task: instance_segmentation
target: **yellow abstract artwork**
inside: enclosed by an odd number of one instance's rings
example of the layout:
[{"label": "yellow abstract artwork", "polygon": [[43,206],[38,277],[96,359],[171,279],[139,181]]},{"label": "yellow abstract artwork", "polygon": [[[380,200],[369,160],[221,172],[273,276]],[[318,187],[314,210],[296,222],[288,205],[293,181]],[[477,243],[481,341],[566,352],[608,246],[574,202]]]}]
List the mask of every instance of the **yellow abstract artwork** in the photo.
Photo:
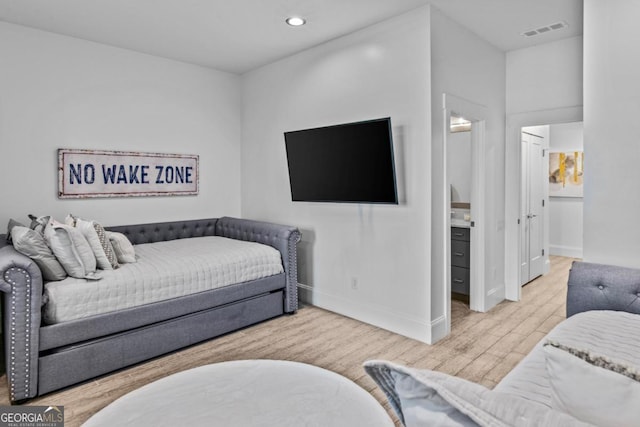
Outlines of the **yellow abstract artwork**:
[{"label": "yellow abstract artwork", "polygon": [[571,152],[555,152],[549,153],[549,196],[564,197],[583,197],[584,152],[580,151],[575,151]]}]

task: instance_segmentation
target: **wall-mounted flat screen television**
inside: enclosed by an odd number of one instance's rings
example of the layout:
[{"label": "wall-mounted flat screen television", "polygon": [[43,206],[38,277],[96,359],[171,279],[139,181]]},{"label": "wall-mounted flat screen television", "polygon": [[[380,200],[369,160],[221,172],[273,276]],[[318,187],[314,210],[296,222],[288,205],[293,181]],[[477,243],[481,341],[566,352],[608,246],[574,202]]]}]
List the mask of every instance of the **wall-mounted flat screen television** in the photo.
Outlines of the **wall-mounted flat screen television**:
[{"label": "wall-mounted flat screen television", "polygon": [[373,120],[309,129],[284,132],[291,191],[293,201],[321,202],[381,203],[398,204],[391,126],[391,118]]}]

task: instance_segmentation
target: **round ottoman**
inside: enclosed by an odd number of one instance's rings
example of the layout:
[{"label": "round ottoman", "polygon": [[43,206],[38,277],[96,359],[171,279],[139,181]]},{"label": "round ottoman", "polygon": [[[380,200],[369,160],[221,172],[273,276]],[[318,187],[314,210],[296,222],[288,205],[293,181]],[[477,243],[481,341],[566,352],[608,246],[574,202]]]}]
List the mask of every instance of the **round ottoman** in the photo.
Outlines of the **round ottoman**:
[{"label": "round ottoman", "polygon": [[207,365],[175,374],[149,384],[125,395],[98,412],[86,422],[85,426],[220,426],[320,426],[324,427],[343,426],[394,426],[385,410],[371,395],[347,378],[327,370],[303,363],[274,360],[242,360]]}]

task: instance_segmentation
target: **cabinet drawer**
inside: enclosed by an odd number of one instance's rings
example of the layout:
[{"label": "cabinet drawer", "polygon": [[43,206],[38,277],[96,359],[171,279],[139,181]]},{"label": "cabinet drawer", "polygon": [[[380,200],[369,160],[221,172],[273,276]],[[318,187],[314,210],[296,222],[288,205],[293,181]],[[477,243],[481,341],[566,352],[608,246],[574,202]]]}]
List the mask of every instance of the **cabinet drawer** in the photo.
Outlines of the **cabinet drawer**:
[{"label": "cabinet drawer", "polygon": [[469,280],[470,278],[470,270],[466,268],[457,267],[451,266],[451,291],[459,294],[468,295],[470,294]]},{"label": "cabinet drawer", "polygon": [[470,229],[468,228],[455,227],[451,227],[451,239],[454,240],[470,241]]},{"label": "cabinet drawer", "polygon": [[470,242],[451,240],[451,266],[464,267],[469,268],[470,264]]}]

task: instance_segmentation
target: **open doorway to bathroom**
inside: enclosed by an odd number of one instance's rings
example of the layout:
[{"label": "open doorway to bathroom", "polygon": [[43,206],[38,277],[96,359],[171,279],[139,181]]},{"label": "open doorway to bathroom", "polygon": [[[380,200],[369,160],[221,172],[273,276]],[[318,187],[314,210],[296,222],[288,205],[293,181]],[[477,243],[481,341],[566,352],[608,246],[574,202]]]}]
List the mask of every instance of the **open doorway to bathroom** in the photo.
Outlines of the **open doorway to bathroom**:
[{"label": "open doorway to bathroom", "polygon": [[[452,291],[459,285],[464,285],[468,274],[468,293],[469,309],[482,312],[486,311],[504,299],[504,288],[486,290],[486,248],[488,243],[485,239],[488,204],[485,185],[487,174],[486,147],[486,123],[489,112],[488,107],[448,94],[443,94],[443,147],[441,160],[444,184],[441,188],[443,203],[440,217],[444,220],[438,224],[439,231],[434,239],[436,250],[434,254],[444,274],[444,282],[442,287],[432,287],[434,307],[442,304],[445,313],[432,326],[432,339],[436,340],[450,333],[452,305]],[[453,119],[454,129],[457,124],[470,128],[470,140],[463,144],[470,144],[470,159],[465,155],[468,167],[449,155],[450,141],[456,139],[457,132],[451,132]],[[451,173],[453,169],[464,169],[469,183],[458,187],[454,195],[454,205],[459,212],[452,217],[452,198]],[[464,185],[469,185],[469,195],[467,201],[461,190]]]},{"label": "open doorway to bathroom", "polygon": [[471,218],[472,147],[472,122],[459,115],[452,113],[448,132],[447,145],[447,169],[449,173],[450,202],[451,214],[451,287],[452,309],[453,313],[455,304],[461,304],[469,306],[470,298],[470,276],[471,244],[470,238]]}]

